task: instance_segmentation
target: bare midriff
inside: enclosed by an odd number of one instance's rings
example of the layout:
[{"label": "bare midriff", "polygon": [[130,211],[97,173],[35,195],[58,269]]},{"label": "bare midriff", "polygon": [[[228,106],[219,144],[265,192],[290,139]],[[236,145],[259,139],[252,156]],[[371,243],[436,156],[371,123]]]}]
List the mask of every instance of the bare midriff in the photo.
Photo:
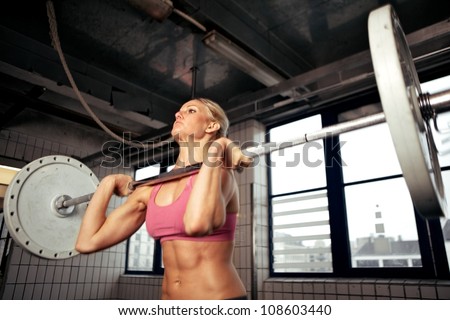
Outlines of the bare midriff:
[{"label": "bare midriff", "polygon": [[233,241],[206,242],[179,240],[164,241],[162,245],[165,272],[162,287],[162,299],[180,300],[184,299],[197,300],[208,300],[212,299],[217,300],[234,298],[246,295],[246,291],[242,283],[232,262],[232,257],[234,244]]}]

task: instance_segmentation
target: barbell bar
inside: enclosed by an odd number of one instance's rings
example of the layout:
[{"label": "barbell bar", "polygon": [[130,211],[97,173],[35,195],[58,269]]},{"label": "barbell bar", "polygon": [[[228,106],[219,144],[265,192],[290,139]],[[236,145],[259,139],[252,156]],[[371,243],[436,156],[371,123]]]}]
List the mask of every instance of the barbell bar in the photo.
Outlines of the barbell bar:
[{"label": "barbell bar", "polygon": [[[258,157],[265,154],[290,147],[325,138],[330,136],[352,131],[385,122],[385,114],[381,112],[376,114],[368,116],[327,127],[317,131],[303,134],[298,138],[289,141],[279,142],[270,142],[264,143],[256,147],[250,147],[242,150],[244,154],[252,158]],[[179,179],[186,176],[194,174],[200,170],[202,162],[191,165],[164,173],[154,177],[138,181],[132,181],[129,185],[130,192],[140,186],[150,186],[173,180]],[[66,214],[67,209],[70,212],[74,206],[90,201],[94,193],[90,193],[79,197],[73,198],[67,195],[62,195],[56,199],[54,206],[57,211],[63,211],[59,214]]]},{"label": "barbell bar", "polygon": [[[371,12],[368,20],[369,41],[375,76],[382,106],[383,112],[326,127],[320,130],[304,134],[290,141],[276,143],[270,142],[244,149],[243,153],[253,158],[271,152],[386,122],[389,127],[401,168],[414,205],[420,214],[426,218],[434,218],[446,216],[447,208],[441,173],[431,127],[431,121],[436,119],[438,113],[448,111],[450,106],[450,91],[434,94],[422,93],[417,75],[405,37],[396,14],[389,4]],[[33,254],[48,259],[63,259],[72,257],[78,254],[74,247],[83,214],[98,185],[98,179],[89,168],[77,160],[66,156],[46,156],[28,164],[18,172],[7,189],[4,202],[5,212],[5,221],[12,238],[21,246]],[[196,164],[185,168],[177,169],[150,179],[131,182],[130,189],[145,185],[153,185],[199,172],[201,164]]]},{"label": "barbell bar", "polygon": [[[190,175],[194,174],[200,170],[202,163],[197,163],[188,166],[164,173],[157,176],[142,180],[137,181],[133,181],[129,183],[128,188],[131,191],[140,186],[150,186],[177,179]],[[70,198],[70,196],[62,196],[57,199],[55,206],[57,210],[64,210],[72,207],[79,204],[87,202],[93,197],[94,193],[90,193],[76,198]]]}]

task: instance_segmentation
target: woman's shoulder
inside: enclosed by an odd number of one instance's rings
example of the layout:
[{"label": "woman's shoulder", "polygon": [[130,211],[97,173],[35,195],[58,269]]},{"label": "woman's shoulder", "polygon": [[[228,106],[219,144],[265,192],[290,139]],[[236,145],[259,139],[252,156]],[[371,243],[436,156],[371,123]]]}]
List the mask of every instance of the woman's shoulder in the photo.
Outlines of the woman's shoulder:
[{"label": "woman's shoulder", "polygon": [[127,200],[127,201],[141,203],[145,205],[146,206],[149,200],[152,191],[154,187],[155,186],[140,186],[135,189],[129,196]]}]

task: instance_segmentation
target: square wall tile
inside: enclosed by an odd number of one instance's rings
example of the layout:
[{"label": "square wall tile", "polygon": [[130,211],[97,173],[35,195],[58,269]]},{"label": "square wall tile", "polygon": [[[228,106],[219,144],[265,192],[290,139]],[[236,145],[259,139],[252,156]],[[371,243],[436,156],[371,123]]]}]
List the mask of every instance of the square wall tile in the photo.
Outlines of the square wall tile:
[{"label": "square wall tile", "polygon": [[337,292],[336,283],[333,281],[326,281],[325,284],[325,294],[328,295],[336,294]]},{"label": "square wall tile", "polygon": [[436,287],[434,286],[422,286],[421,285],[420,290],[421,299],[435,299],[437,298],[437,294]]},{"label": "square wall tile", "polygon": [[337,283],[336,286],[337,290],[337,294],[340,295],[348,295],[349,293],[349,285],[346,283]]},{"label": "square wall tile", "polygon": [[405,297],[408,299],[419,299],[420,297],[420,290],[418,285],[408,284],[406,284],[405,287]]},{"label": "square wall tile", "polygon": [[375,286],[376,293],[377,297],[389,297],[390,295],[390,287],[388,283],[377,283]]},{"label": "square wall tile", "polygon": [[450,285],[444,286],[437,285],[437,291],[438,299],[445,299],[449,300],[450,298]]},{"label": "square wall tile", "polygon": [[404,286],[400,284],[391,284],[390,287],[390,291],[391,297],[396,298],[405,298],[405,293]]},{"label": "square wall tile", "polygon": [[375,284],[371,283],[367,283],[363,282],[362,285],[362,294],[364,295],[371,296],[375,296]]},{"label": "square wall tile", "polygon": [[350,295],[354,295],[358,296],[362,295],[362,287],[361,283],[357,282],[350,282],[349,285],[349,293]]}]

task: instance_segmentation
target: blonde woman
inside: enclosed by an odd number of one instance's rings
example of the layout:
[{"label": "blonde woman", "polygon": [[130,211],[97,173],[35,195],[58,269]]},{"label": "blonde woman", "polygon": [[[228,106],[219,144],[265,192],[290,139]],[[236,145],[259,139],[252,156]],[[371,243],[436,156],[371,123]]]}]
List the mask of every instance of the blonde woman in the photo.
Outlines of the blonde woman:
[{"label": "blonde woman", "polygon": [[[197,174],[153,186],[141,186],[130,194],[127,185],[133,179],[129,176],[120,174],[107,176],[100,183],[86,211],[78,236],[76,248],[80,253],[91,253],[110,247],[123,241],[133,235],[145,222],[149,235],[160,240],[164,252],[163,259],[165,271],[162,286],[162,299],[246,299],[246,291],[232,262],[236,221],[239,208],[239,197],[233,169],[239,166],[249,166],[251,159],[243,155],[226,136],[229,123],[224,111],[214,101],[201,98],[186,102],[176,114],[171,133],[181,149],[174,169],[200,162],[204,163]],[[125,203],[117,208],[106,217],[107,204],[113,194],[128,197]]]}]

